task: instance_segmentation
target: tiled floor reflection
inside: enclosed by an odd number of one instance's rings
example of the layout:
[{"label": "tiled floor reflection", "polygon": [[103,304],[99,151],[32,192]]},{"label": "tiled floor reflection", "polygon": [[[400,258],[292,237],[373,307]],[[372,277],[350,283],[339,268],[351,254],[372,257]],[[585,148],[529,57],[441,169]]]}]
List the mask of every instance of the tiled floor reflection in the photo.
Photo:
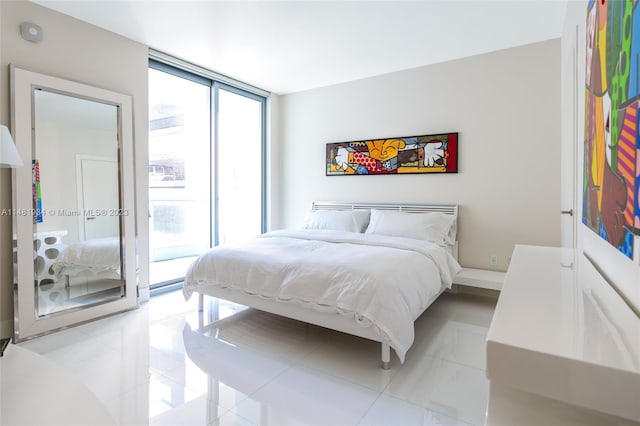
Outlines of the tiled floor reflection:
[{"label": "tiled floor reflection", "polygon": [[489,385],[485,373],[485,341],[495,304],[493,299],[467,295],[443,294],[416,323],[416,340],[403,366],[394,357],[390,371],[379,369],[380,344],[224,302],[218,305],[219,322],[202,328],[197,311],[197,296],[185,302],[180,291],[158,296],[136,310],[20,344],[64,366],[103,402],[119,425],[458,425],[483,424]]}]

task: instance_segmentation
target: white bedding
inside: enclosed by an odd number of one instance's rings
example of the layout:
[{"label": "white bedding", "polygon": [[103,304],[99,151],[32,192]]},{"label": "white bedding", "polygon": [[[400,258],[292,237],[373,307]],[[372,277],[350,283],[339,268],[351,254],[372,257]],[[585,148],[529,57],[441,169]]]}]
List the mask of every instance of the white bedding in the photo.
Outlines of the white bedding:
[{"label": "white bedding", "polygon": [[323,312],[333,312],[352,317],[364,327],[372,327],[380,339],[393,347],[402,362],[414,339],[414,321],[423,311],[431,299],[445,287],[451,287],[453,277],[460,270],[460,266],[450,253],[442,247],[425,241],[406,238],[322,230],[299,230],[295,231],[274,231],[248,241],[216,247],[199,257],[190,267],[186,275],[183,290],[186,300],[195,292],[207,294],[207,288],[222,287],[285,302],[301,304]]},{"label": "white bedding", "polygon": [[120,279],[120,241],[118,237],[109,237],[111,238],[92,239],[71,244],[65,248],[54,262],[52,266],[53,272],[58,275],[68,275],[72,276],[81,273],[101,274],[102,278],[107,278]]}]

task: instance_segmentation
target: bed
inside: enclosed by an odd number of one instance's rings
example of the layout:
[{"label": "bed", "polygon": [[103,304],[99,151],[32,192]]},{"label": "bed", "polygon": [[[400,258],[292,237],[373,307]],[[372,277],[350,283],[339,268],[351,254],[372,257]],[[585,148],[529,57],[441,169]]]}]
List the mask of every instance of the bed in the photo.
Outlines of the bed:
[{"label": "bed", "polygon": [[457,261],[457,205],[364,203],[314,202],[302,229],[271,231],[247,241],[215,247],[197,258],[186,273],[183,291],[186,300],[197,292],[199,296],[199,309],[202,313],[204,294],[287,317],[370,339],[381,343],[382,368],[389,369],[392,347],[402,363],[413,342],[415,321],[447,288],[451,288],[453,278],[461,269]]},{"label": "bed", "polygon": [[76,242],[65,247],[52,264],[51,271],[58,277],[64,280],[64,287],[67,298],[71,298],[72,294],[71,288],[80,289],[80,295],[119,288],[121,284],[121,275],[120,240],[117,236]]},{"label": "bed", "polygon": [[52,266],[52,270],[55,274],[71,276],[83,273],[99,274],[105,278],[116,279],[120,279],[120,239],[117,237],[92,239],[71,244],[66,247],[55,260]]}]

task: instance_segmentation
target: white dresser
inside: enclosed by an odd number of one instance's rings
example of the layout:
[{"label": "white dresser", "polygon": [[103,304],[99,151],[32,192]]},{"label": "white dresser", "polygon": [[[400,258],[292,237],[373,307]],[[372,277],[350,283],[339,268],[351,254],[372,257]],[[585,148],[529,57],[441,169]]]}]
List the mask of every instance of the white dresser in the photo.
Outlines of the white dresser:
[{"label": "white dresser", "polygon": [[640,319],[604,279],[584,256],[568,249],[531,246],[516,246],[494,315],[487,339],[487,376],[491,383],[486,425],[600,425],[604,424],[623,425],[640,423]]},{"label": "white dresser", "polygon": [[116,422],[94,394],[71,373],[51,360],[18,345],[10,345],[6,349],[4,357],[0,357],[0,425],[13,426],[32,425],[45,426],[49,425],[82,426],[115,426]]}]

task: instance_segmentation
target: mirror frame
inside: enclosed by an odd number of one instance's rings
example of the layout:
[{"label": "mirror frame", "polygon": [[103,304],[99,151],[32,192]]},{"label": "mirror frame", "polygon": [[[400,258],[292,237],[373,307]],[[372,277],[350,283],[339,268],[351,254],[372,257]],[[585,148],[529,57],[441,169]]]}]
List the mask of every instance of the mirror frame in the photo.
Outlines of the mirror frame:
[{"label": "mirror frame", "polygon": [[[19,154],[25,165],[12,170],[13,192],[13,224],[14,248],[17,261],[14,266],[14,342],[19,342],[120,312],[138,308],[137,264],[135,230],[135,219],[133,123],[132,96],[82,83],[36,72],[11,64],[10,69],[11,95],[11,120],[12,132]],[[113,105],[118,108],[118,147],[120,190],[120,206],[127,214],[120,216],[121,275],[124,287],[123,297],[93,305],[65,310],[41,317],[37,316],[34,258],[34,234],[31,161],[33,157],[35,134],[33,121],[35,88]]]}]

